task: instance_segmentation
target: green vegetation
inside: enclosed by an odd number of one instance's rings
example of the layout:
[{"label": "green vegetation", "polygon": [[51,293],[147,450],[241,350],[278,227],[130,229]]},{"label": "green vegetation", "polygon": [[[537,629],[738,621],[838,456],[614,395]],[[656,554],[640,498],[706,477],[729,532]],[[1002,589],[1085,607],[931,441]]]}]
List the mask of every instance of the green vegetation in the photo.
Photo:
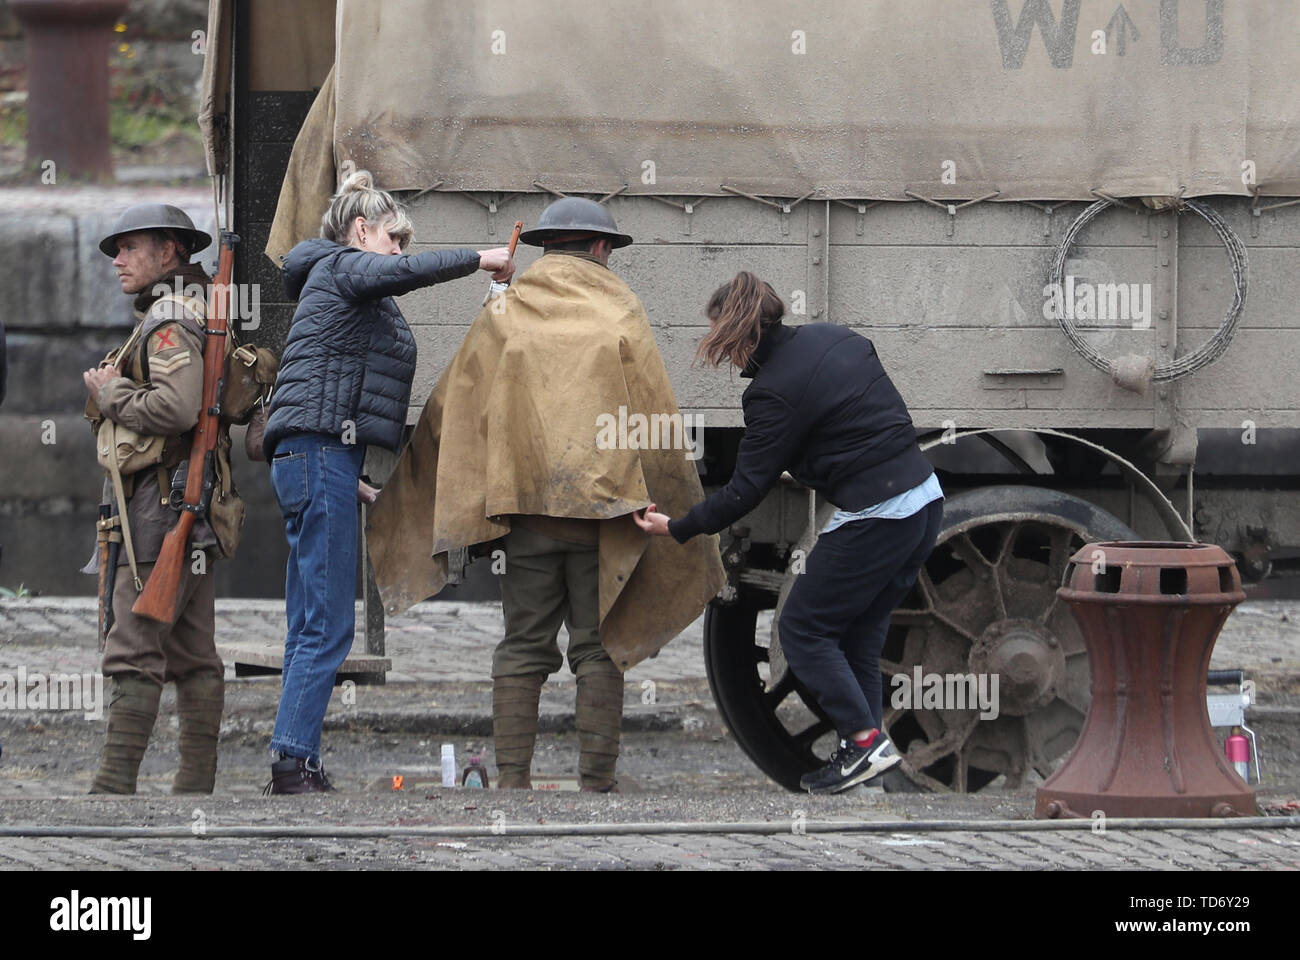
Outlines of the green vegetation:
[{"label": "green vegetation", "polygon": [[[157,67],[147,68],[120,55],[113,66],[109,120],[110,137],[114,152],[136,153],[160,147],[165,153],[191,156],[201,149],[202,141],[196,120],[197,107],[191,86],[173,73]],[[9,153],[20,153],[26,147],[27,123],[27,103],[22,91],[0,89],[0,148]]]},{"label": "green vegetation", "polygon": [[1,105],[0,110],[0,145],[19,147],[25,145],[27,124],[25,107],[19,106]]},{"label": "green vegetation", "polygon": [[144,149],[178,133],[196,143],[202,142],[194,117],[188,115],[178,116],[172,111],[165,109],[142,112],[137,108],[123,103],[111,103],[109,116],[110,136],[114,148],[132,150]]}]

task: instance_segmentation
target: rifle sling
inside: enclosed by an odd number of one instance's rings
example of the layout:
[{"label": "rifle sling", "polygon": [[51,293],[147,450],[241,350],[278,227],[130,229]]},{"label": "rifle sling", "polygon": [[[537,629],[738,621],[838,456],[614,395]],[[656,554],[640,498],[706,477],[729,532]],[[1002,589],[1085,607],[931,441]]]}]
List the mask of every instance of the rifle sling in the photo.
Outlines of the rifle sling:
[{"label": "rifle sling", "polygon": [[[110,475],[118,509],[118,514],[121,519],[121,528],[123,541],[137,594],[143,590],[143,585],[138,573],[129,524],[122,477],[117,462],[117,457],[113,455],[110,459]],[[112,449],[116,452],[116,422],[106,418],[104,426],[110,430]]]}]

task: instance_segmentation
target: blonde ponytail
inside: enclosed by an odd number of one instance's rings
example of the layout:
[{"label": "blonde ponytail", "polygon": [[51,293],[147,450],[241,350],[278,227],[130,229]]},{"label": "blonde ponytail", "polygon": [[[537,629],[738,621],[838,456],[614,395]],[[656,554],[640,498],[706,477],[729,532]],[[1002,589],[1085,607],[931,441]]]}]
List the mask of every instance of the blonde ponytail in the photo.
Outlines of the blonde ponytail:
[{"label": "blonde ponytail", "polygon": [[339,187],[321,221],[320,236],[341,244],[348,244],[355,218],[361,217],[369,224],[376,226],[386,225],[387,232],[405,249],[413,237],[413,226],[404,208],[390,193],[376,189],[370,171],[360,170],[348,176]]}]

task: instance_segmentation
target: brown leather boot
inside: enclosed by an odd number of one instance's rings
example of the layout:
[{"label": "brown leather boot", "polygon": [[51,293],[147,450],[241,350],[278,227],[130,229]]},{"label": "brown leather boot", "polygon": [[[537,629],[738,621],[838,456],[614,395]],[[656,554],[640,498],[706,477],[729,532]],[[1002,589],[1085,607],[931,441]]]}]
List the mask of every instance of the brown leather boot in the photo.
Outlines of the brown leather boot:
[{"label": "brown leather boot", "polygon": [[104,748],[99,767],[90,788],[90,794],[132,794],[136,792],[138,770],[154,727],[163,687],[141,674],[122,674],[111,677],[108,723]]},{"label": "brown leather boot", "polygon": [[172,786],[172,794],[201,793],[212,793],[215,783],[219,734],[224,705],[224,678],[209,673],[185,678],[176,682],[178,716],[180,729],[179,738],[180,764]]},{"label": "brown leather boot", "polygon": [[502,789],[531,789],[530,771],[537,731],[540,696],[545,674],[493,678],[493,727],[496,763],[498,770],[497,786]]},{"label": "brown leather boot", "polygon": [[599,662],[595,664],[584,664],[577,677],[576,724],[579,741],[579,777],[581,790],[591,792],[618,792],[615,772],[620,746],[624,691],[623,675],[612,662]]}]

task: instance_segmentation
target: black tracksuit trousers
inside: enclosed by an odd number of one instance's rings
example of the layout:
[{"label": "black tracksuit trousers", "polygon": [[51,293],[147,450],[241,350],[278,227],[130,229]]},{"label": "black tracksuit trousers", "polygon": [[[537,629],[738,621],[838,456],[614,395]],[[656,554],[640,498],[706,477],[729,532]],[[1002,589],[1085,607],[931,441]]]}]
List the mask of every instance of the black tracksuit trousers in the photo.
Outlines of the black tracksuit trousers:
[{"label": "black tracksuit trousers", "polygon": [[819,537],[786,601],[779,623],[779,637],[783,653],[796,678],[812,693],[843,739],[860,730],[883,727],[882,678],[878,664],[893,610],[909,593],[937,538],[943,513],[943,499],[936,499],[908,518],[855,520]]}]

